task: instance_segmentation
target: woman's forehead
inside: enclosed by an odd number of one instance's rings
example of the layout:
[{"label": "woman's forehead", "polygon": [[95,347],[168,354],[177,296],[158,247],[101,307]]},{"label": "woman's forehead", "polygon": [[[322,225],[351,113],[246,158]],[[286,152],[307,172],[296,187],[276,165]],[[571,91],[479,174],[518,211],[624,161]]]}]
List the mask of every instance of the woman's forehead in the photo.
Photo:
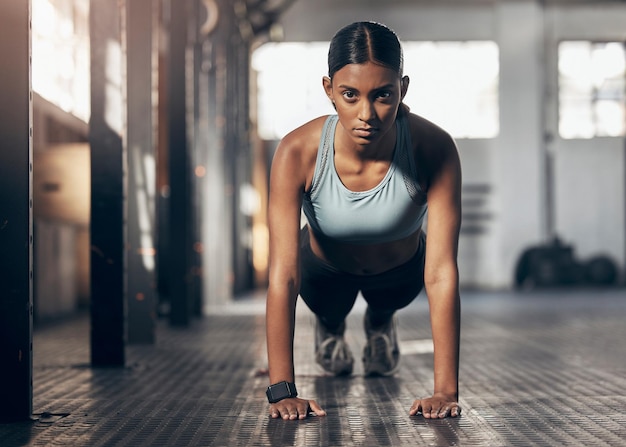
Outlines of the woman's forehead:
[{"label": "woman's forehead", "polygon": [[356,64],[348,64],[343,67],[334,74],[333,79],[333,84],[354,84],[377,85],[394,84],[399,81],[400,77],[394,70],[385,66],[371,62]]}]

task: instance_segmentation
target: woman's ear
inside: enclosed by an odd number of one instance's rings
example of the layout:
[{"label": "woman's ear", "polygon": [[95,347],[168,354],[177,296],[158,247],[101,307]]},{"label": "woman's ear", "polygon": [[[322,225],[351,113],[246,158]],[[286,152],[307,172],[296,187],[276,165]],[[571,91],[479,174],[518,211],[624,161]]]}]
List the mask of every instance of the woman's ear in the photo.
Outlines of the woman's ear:
[{"label": "woman's ear", "polygon": [[403,76],[401,80],[401,97],[403,100],[408,90],[408,88],[410,80],[408,76]]},{"label": "woman's ear", "polygon": [[323,82],[323,87],[328,98],[334,103],[332,95],[333,91],[332,85],[332,81],[329,76],[324,76],[322,80]]}]

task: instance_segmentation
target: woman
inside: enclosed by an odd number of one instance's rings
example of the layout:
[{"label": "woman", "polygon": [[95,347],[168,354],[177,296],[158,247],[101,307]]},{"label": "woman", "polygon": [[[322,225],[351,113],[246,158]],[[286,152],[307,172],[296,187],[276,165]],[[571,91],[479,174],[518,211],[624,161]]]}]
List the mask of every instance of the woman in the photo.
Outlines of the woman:
[{"label": "woman", "polygon": [[[460,165],[455,143],[445,131],[413,113],[402,103],[410,81],[402,72],[403,58],[397,35],[386,26],[371,22],[356,22],[338,31],[331,42],[328,56],[329,74],[323,78],[323,88],[336,109],[336,115],[319,117],[290,132],[279,144],[272,164],[269,211],[270,243],[270,268],[266,319],[270,385],[267,390],[271,418],[303,419],[311,412],[321,416],[326,414],[317,402],[297,397],[293,358],[293,342],[296,300],[299,294],[317,317],[315,344],[317,362],[330,374],[351,374],[354,358],[344,339],[345,322],[359,291],[368,303],[364,324],[367,341],[363,355],[365,375],[392,375],[398,367],[399,354],[394,315],[397,310],[409,304],[425,286],[429,302],[434,349],[434,393],[431,397],[416,399],[408,412],[412,415],[420,413],[427,418],[458,417],[458,378],[460,315],[457,256],[460,221]],[[309,224],[300,230],[301,210]],[[427,214],[427,235],[421,229]]]}]

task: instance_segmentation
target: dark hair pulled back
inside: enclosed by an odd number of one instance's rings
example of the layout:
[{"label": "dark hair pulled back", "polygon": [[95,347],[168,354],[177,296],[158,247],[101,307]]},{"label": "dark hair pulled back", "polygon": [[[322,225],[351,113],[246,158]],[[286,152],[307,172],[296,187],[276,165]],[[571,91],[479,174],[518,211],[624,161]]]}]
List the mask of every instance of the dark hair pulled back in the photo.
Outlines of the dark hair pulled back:
[{"label": "dark hair pulled back", "polygon": [[394,31],[382,24],[374,22],[355,22],[339,30],[332,39],[328,54],[328,74],[331,79],[338,70],[349,64],[360,64],[368,62],[373,62],[394,70],[401,78],[403,73],[403,55],[401,46],[398,38]]}]

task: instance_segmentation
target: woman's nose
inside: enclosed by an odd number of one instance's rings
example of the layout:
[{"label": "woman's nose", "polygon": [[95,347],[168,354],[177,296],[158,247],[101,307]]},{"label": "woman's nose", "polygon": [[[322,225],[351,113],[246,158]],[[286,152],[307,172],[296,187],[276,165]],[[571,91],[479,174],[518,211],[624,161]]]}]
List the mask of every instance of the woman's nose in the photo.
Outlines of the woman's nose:
[{"label": "woman's nose", "polygon": [[376,113],[374,108],[374,104],[368,100],[363,100],[360,105],[359,114],[358,118],[365,122],[369,121],[376,117]]}]

